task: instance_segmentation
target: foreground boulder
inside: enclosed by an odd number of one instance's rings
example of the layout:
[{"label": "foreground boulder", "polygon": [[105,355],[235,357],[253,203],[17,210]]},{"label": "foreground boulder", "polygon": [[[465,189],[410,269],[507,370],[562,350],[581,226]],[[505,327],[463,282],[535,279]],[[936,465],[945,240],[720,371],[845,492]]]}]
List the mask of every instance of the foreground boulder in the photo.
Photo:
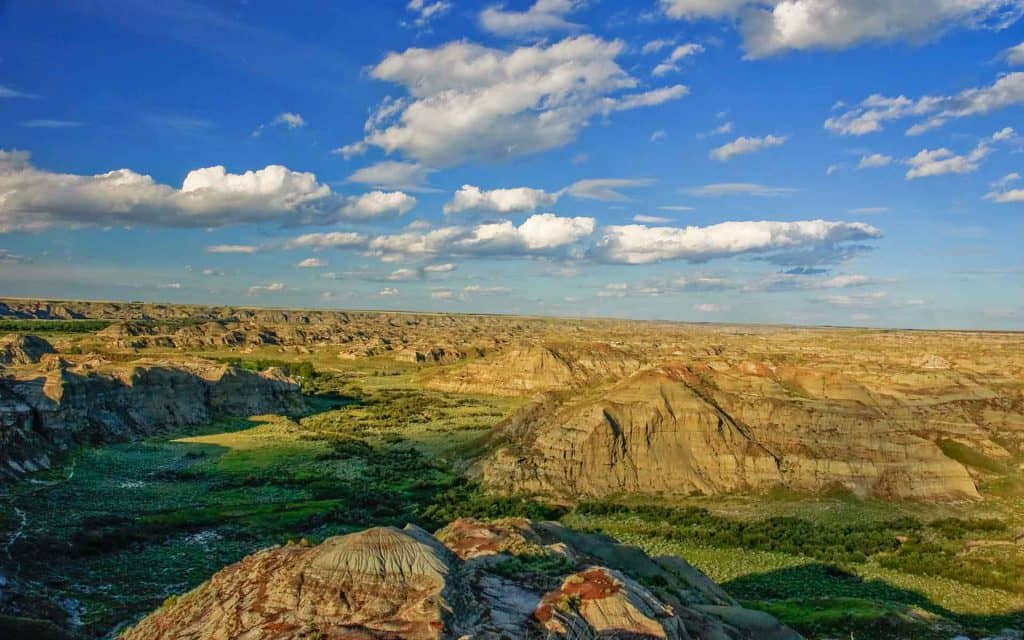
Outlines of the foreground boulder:
[{"label": "foreground boulder", "polygon": [[667,639],[787,640],[801,637],[768,615],[744,609],[698,571],[678,558],[651,558],[606,536],[574,533],[554,523],[534,523],[524,520],[483,521],[459,520],[432,536],[416,526],[375,528],[326,540],[313,548],[294,544],[262,551],[224,569],[190,593],[174,599],[121,634],[122,640],[209,639],[248,639],[283,640],[287,638],[433,640],[467,638]]},{"label": "foreground boulder", "polygon": [[129,439],[154,434],[167,429],[207,424],[222,415],[255,415],[269,413],[296,413],[304,407],[298,384],[276,369],[259,373],[200,359],[178,360],[141,360],[125,364],[99,360],[72,362],[47,354],[38,365],[8,369],[0,381],[0,479],[16,477],[50,466],[51,454],[77,444],[92,444]]}]

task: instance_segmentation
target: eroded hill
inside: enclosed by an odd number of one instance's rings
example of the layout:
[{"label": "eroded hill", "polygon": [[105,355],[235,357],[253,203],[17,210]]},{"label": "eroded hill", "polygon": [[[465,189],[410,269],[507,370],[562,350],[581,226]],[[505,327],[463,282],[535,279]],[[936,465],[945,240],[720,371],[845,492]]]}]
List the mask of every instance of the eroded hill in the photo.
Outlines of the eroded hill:
[{"label": "eroded hill", "polygon": [[554,523],[513,520],[492,521],[457,520],[433,536],[416,526],[377,528],[327,539],[313,548],[294,544],[262,551],[220,571],[198,588],[169,602],[120,636],[125,640],[157,640],[175,638],[261,638],[269,640],[304,637],[331,639],[382,638],[433,640],[464,638],[601,638],[626,640],[632,638],[751,640],[797,640],[800,636],[766,614],[744,609],[702,573],[677,557],[649,557],[641,551],[597,534],[576,534]]}]

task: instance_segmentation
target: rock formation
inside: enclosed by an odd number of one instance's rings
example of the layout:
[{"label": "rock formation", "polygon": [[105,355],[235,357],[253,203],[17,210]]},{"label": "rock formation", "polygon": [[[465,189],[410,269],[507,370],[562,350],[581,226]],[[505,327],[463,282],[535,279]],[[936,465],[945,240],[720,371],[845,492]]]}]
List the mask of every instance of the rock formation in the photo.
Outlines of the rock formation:
[{"label": "rock formation", "polygon": [[18,365],[38,363],[44,355],[55,353],[53,346],[45,339],[32,335],[8,335],[0,339],[0,365]]},{"label": "rock formation", "polygon": [[597,534],[576,534],[556,524],[513,520],[489,522],[459,520],[432,536],[418,527],[371,529],[327,540],[313,547],[292,544],[262,551],[224,569],[196,589],[171,601],[120,635],[123,640],[258,638],[268,640],[307,637],[342,640],[399,638],[410,640],[529,638],[608,639],[657,638],[679,640],[698,638],[784,640],[800,637],[768,615],[744,609],[705,576],[677,557],[650,558],[638,549]]},{"label": "rock formation", "polygon": [[[608,389],[564,400],[545,398],[507,421],[494,434],[494,451],[476,466],[487,485],[495,489],[572,496],[604,496],[622,492],[685,495],[694,492],[707,494],[781,486],[810,491],[840,486],[862,495],[940,499],[970,499],[979,497],[972,476],[963,464],[945,456],[935,441],[923,435],[906,398],[891,404],[842,376],[822,376],[809,372],[771,372],[754,367],[724,371],[667,365],[639,373]],[[776,384],[803,388],[803,398],[779,399]]]},{"label": "rock formation", "polygon": [[39,365],[6,369],[0,380],[0,479],[16,476],[50,466],[50,454],[76,444],[120,440],[157,433],[165,429],[210,423],[217,415],[253,415],[267,413],[292,413],[301,410],[303,403],[298,385],[277,370],[257,373],[204,360],[140,360],[125,364],[102,361],[81,361],[76,364],[54,355],[46,355]]}]

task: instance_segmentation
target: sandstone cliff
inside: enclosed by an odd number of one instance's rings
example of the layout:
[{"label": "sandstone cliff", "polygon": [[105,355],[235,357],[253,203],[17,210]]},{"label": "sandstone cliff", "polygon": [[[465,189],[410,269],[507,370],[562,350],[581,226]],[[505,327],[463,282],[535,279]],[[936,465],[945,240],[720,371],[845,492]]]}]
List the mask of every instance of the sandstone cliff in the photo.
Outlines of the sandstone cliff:
[{"label": "sandstone cliff", "polygon": [[459,520],[432,536],[418,527],[372,529],[327,540],[314,547],[291,545],[264,550],[224,569],[195,590],[171,601],[122,634],[123,640],[260,638],[270,640],[304,637],[331,639],[401,638],[411,640],[528,638],[607,639],[658,638],[680,640],[695,638],[785,640],[800,638],[768,615],[744,609],[696,569],[676,557],[651,558],[635,547],[626,547],[603,535],[574,533],[556,524],[513,520],[490,522]]},{"label": "sandstone cliff", "polygon": [[98,360],[73,363],[53,355],[47,355],[39,365],[8,368],[0,378],[0,480],[50,466],[50,454],[76,444],[121,440],[157,433],[165,429],[206,424],[219,415],[253,415],[265,413],[291,413],[301,410],[303,403],[298,386],[279,371],[256,373],[203,360],[138,360],[124,365]]},{"label": "sandstone cliff", "polygon": [[944,455],[934,438],[925,433],[906,400],[891,405],[842,378],[828,383],[812,375],[802,381],[809,387],[820,385],[818,397],[779,398],[769,386],[780,382],[755,368],[740,376],[680,365],[667,365],[638,373],[612,387],[564,400],[549,396],[498,426],[492,440],[493,451],[475,466],[487,485],[498,491],[521,491],[564,496],[605,496],[622,492],[672,495],[705,494],[781,486],[813,491],[839,485],[861,495],[957,500],[978,498],[975,482],[965,465]]}]

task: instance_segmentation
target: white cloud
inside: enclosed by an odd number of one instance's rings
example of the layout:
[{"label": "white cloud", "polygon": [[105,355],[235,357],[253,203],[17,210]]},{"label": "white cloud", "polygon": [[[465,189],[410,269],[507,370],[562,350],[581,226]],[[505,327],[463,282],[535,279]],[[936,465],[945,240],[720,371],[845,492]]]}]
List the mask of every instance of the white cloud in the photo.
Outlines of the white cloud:
[{"label": "white cloud", "polygon": [[728,311],[732,308],[728,305],[712,303],[699,303],[694,305],[693,309],[698,312],[705,313],[719,313]]},{"label": "white cloud", "polygon": [[394,271],[385,278],[390,281],[407,281],[419,279],[421,276],[420,272],[416,270],[407,268],[402,268]]},{"label": "white cloud", "polygon": [[822,281],[819,286],[822,288],[846,288],[863,286],[871,284],[875,282],[872,278],[862,275],[852,274],[850,275],[839,275]]},{"label": "white cloud", "polygon": [[228,173],[222,165],[189,171],[179,188],[155,182],[150,176],[123,169],[95,175],[60,174],[42,170],[30,164],[28,153],[0,151],[0,232],[94,225],[102,226],[142,224],[175,227],[217,227],[274,222],[284,224],[325,224],[351,218],[361,210],[319,182],[314,174],[294,171],[279,165],[270,165],[262,169],[236,174]]},{"label": "white cloud", "polygon": [[706,132],[698,133],[696,137],[701,139],[717,135],[724,135],[732,132],[734,126],[731,121],[726,121],[720,125]]},{"label": "white cloud", "polygon": [[653,132],[650,137],[650,142],[658,142],[663,140],[667,137],[667,133],[663,130],[660,129]]},{"label": "white cloud", "polygon": [[857,166],[858,169],[880,168],[889,165],[892,161],[892,157],[879,153],[870,154],[862,156]]},{"label": "white cloud", "polygon": [[302,248],[324,249],[331,248],[356,248],[364,246],[367,241],[367,237],[361,234],[353,232],[326,232],[305,234],[286,242],[283,247],[287,249]]},{"label": "white cloud", "polygon": [[313,257],[311,257],[302,260],[296,264],[296,268],[319,268],[327,266],[327,262],[321,259]]},{"label": "white cloud", "polygon": [[671,211],[678,211],[683,212],[692,211],[695,209],[689,206],[667,205],[656,207],[660,210]]},{"label": "white cloud", "polygon": [[423,191],[430,169],[418,163],[394,161],[384,161],[359,169],[348,177],[346,181],[367,184],[378,188],[389,189],[396,189],[412,191]]},{"label": "white cloud", "polygon": [[642,55],[648,55],[656,53],[675,44],[674,40],[657,39],[645,43],[641,50]]},{"label": "white cloud", "polygon": [[993,151],[988,142],[998,142],[1013,139],[1015,134],[1012,128],[1007,127],[982,140],[969,152],[962,155],[958,155],[946,148],[941,148],[921,151],[905,162],[911,167],[906,174],[906,179],[911,179],[949,174],[955,174],[974,173],[979,167],[979,163]]},{"label": "white cloud", "polygon": [[1024,103],[1024,72],[1014,72],[1000,77],[993,84],[982,87],[966,89],[953,96],[925,96],[915,100],[903,96],[891,97],[873,94],[854,107],[825,121],[825,129],[844,135],[861,135],[881,131],[885,121],[915,118],[919,121],[907,130],[908,135],[916,135],[943,125],[949,120],[990,113],[1007,107]]},{"label": "white cloud", "polygon": [[471,210],[492,211],[500,213],[533,212],[539,208],[554,205],[559,197],[560,193],[550,193],[543,190],[524,187],[488,190],[483,190],[478,187],[466,184],[461,187],[454,195],[452,200],[444,205],[443,211],[447,214],[452,214]]},{"label": "white cloud", "polygon": [[659,0],[659,4],[666,15],[671,18],[680,19],[713,18],[733,15],[742,7],[749,4],[749,0]]},{"label": "white cloud", "polygon": [[171,283],[158,284],[156,288],[160,289],[179,290],[183,288],[182,284],[178,282],[169,282]]},{"label": "white cloud", "polygon": [[1024,188],[1013,188],[999,191],[990,191],[985,195],[985,199],[997,203],[1004,205],[1012,203],[1024,202]]},{"label": "white cloud", "polygon": [[669,17],[683,19],[734,17],[738,20],[748,58],[757,58],[776,54],[793,49],[842,49],[867,41],[920,40],[956,27],[1002,29],[1014,23],[1024,12],[1024,4],[1018,0],[902,0],[898,2],[883,0],[661,0],[662,9]]},{"label": "white cloud", "polygon": [[565,189],[568,194],[577,198],[607,201],[628,201],[628,197],[619,191],[619,189],[647,186],[654,182],[650,179],[636,179],[602,178],[600,179],[588,179],[577,181]]},{"label": "white cloud", "polygon": [[592,234],[596,224],[594,219],[582,217],[572,218],[559,217],[552,214],[537,214],[530,217],[517,227],[510,221],[483,224],[472,227],[447,227],[433,230],[424,234],[406,233],[375,237],[367,243],[366,252],[388,262],[405,258],[424,258],[436,256],[476,256],[499,255],[515,256],[550,255],[567,248]]},{"label": "white cloud", "polygon": [[567,21],[565,16],[575,10],[581,3],[577,0],[537,0],[527,11],[507,11],[498,5],[483,10],[479,18],[480,24],[485,30],[504,36],[518,36],[553,31],[569,31],[579,29],[580,25]]},{"label": "white cloud", "polygon": [[504,295],[509,293],[509,288],[498,286],[488,287],[480,286],[482,285],[472,284],[474,285],[469,285],[463,288],[463,292],[471,294],[482,295]]},{"label": "white cloud", "polygon": [[990,186],[994,188],[1003,188],[1017,181],[1021,180],[1021,175],[1016,172],[1012,172],[1007,174],[1001,178],[991,183]]},{"label": "white cloud", "polygon": [[830,176],[838,172],[847,168],[847,165],[844,163],[835,163],[829,165],[826,169],[826,175]]},{"label": "white cloud", "polygon": [[414,25],[421,28],[427,26],[431,21],[440,17],[449,12],[452,7],[451,3],[444,0],[437,0],[433,2],[429,0],[410,0],[407,5],[407,10],[416,14],[414,21]]},{"label": "white cloud", "polygon": [[733,141],[717,148],[710,152],[711,157],[721,162],[725,162],[734,156],[752,153],[768,148],[782,145],[787,141],[787,136],[778,136],[768,135],[763,137],[740,137]]},{"label": "white cloud", "polygon": [[1012,65],[1024,65],[1024,42],[1009,48],[1004,51],[1004,56],[1008,63]]},{"label": "white cloud", "polygon": [[779,196],[795,192],[793,188],[774,187],[753,183],[714,183],[688,189],[687,193],[698,196],[707,197],[738,195],[745,195],[763,197]]},{"label": "white cloud", "polygon": [[255,137],[259,137],[267,127],[283,126],[290,130],[304,127],[308,124],[301,115],[297,113],[288,112],[284,112],[277,115],[268,125],[261,124],[251,133]]},{"label": "white cloud", "polygon": [[453,291],[449,289],[433,289],[430,294],[431,298],[445,300],[449,300],[454,299],[455,295]]},{"label": "white cloud", "polygon": [[285,284],[278,282],[273,282],[265,285],[253,285],[247,290],[248,295],[258,295],[264,293],[274,293],[282,291],[285,289]]},{"label": "white cloud", "polygon": [[672,222],[671,218],[638,214],[633,216],[632,221],[643,224],[662,224]]},{"label": "white cloud", "polygon": [[378,292],[378,295],[384,297],[391,297],[401,295],[398,289],[391,287],[385,287]]},{"label": "white cloud", "polygon": [[879,230],[863,223],[832,222],[821,220],[791,222],[760,221],[744,222],[726,222],[704,227],[649,227],[641,225],[610,226],[605,228],[601,237],[592,250],[594,257],[605,262],[629,264],[642,264],[681,259],[694,262],[732,255],[839,245],[843,243],[873,239],[882,236]]},{"label": "white cloud", "polygon": [[[387,262],[409,259],[424,259],[453,256],[543,256],[556,255],[593,234],[596,224],[594,218],[582,217],[568,218],[546,213],[531,216],[518,226],[509,221],[482,224],[470,227],[458,226],[443,227],[421,233],[413,231],[368,237],[357,233],[345,232],[310,233],[283,243],[285,249],[304,248],[325,249],[329,248],[356,249]],[[435,265],[429,272],[441,272],[453,270],[455,265]]]},{"label": "white cloud", "polygon": [[427,273],[448,273],[453,271],[457,268],[455,264],[451,263],[443,263],[439,264],[434,264],[423,267],[423,271]]},{"label": "white cloud", "polygon": [[225,244],[219,244],[206,247],[206,252],[218,254],[252,254],[257,252],[261,249],[257,246],[251,245]]},{"label": "white cloud", "polygon": [[702,45],[694,43],[688,43],[676,47],[667,58],[653,69],[652,75],[659,76],[679,70],[678,62],[686,58],[696,55],[705,51]]},{"label": "white cloud", "polygon": [[400,53],[390,53],[370,71],[374,78],[403,86],[409,97],[384,101],[366,123],[363,144],[380,148],[389,153],[400,153],[431,167],[457,164],[469,159],[501,159],[559,147],[572,141],[594,116],[659,104],[685,96],[687,89],[681,85],[628,94],[638,83],[615,62],[625,47],[621,41],[606,41],[588,34],[553,43],[522,47],[507,51],[462,41],[449,43],[433,49],[412,48]]},{"label": "white cloud", "polygon": [[341,208],[339,217],[348,220],[367,220],[396,215],[403,215],[416,206],[416,198],[399,191],[393,192],[372,191],[358,196],[348,196]]}]

